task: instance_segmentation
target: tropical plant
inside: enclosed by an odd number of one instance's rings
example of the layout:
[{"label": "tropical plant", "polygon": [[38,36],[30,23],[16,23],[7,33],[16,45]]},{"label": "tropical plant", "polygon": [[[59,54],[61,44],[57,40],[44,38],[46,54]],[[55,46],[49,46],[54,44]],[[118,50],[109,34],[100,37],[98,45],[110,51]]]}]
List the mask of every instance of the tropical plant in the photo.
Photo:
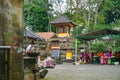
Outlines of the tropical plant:
[{"label": "tropical plant", "polygon": [[53,16],[49,14],[51,13],[47,11],[49,11],[51,6],[48,2],[48,0],[25,0],[24,3],[24,18],[26,26],[31,26],[32,30],[35,31],[42,31],[40,32],[44,31],[48,31],[49,22],[50,16]]},{"label": "tropical plant", "polygon": [[91,47],[92,51],[93,52],[97,52],[106,51],[107,46],[103,43],[105,42],[100,41],[96,41],[98,42],[93,43]]}]

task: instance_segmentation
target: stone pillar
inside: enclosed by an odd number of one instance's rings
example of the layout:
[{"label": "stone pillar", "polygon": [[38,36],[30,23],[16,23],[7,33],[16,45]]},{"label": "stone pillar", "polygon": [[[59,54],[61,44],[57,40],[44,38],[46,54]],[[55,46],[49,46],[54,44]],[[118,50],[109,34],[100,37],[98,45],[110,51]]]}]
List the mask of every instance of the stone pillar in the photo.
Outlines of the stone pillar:
[{"label": "stone pillar", "polygon": [[23,62],[22,57],[22,52],[21,54],[18,50],[22,45],[23,29],[23,0],[0,0],[0,45],[2,45],[11,46],[10,61],[9,60],[10,66],[10,79],[8,80],[23,80],[23,67],[22,60]]}]

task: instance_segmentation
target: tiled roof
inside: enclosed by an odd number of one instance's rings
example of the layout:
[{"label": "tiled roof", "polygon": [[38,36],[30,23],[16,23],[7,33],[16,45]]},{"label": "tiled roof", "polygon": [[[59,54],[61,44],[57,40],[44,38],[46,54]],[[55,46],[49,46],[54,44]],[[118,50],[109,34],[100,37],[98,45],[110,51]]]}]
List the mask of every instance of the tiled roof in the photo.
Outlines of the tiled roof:
[{"label": "tiled roof", "polygon": [[49,23],[53,24],[64,23],[73,23],[71,24],[76,25],[73,21],[66,17],[66,16],[63,15],[54,20]]},{"label": "tiled roof", "polygon": [[26,28],[25,30],[24,28],[24,37],[27,37],[39,40],[42,40],[40,41],[45,40],[43,38],[37,35],[33,32],[30,30]]},{"label": "tiled roof", "polygon": [[49,39],[55,35],[55,33],[53,32],[37,32],[36,34],[41,37],[45,39],[46,41],[49,40],[51,40]]}]

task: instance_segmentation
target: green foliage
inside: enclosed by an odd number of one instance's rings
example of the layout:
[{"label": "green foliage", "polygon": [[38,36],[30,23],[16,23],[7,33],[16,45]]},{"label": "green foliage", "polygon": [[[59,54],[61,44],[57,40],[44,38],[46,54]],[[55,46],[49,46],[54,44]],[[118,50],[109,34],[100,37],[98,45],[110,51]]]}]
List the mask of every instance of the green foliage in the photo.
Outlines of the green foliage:
[{"label": "green foliage", "polygon": [[[73,21],[79,25],[80,24],[82,23],[83,25],[83,27],[81,27],[77,26],[79,27],[79,31],[78,28],[74,30],[74,33],[81,34],[81,31],[82,33],[83,29],[87,29],[87,32],[90,32],[94,30],[95,20],[95,15],[97,4],[98,6],[98,11],[96,19],[97,19],[96,22],[97,26],[96,24],[95,30],[103,28],[111,28],[115,27],[109,24],[112,24],[118,20],[120,19],[120,5],[119,7],[120,0],[102,0],[104,1],[100,0],[89,0],[84,3],[82,1],[84,0],[82,0],[77,3],[76,4],[77,0],[73,1],[72,0],[72,4],[70,4],[69,0],[67,4],[68,5],[68,9],[66,10],[65,14],[70,17]],[[89,16],[89,11],[90,13],[90,21],[88,24]],[[81,4],[81,8],[80,6],[77,6],[77,4]],[[73,8],[70,8],[69,6],[73,6]],[[86,27],[87,26],[89,27]]]},{"label": "green foliage", "polygon": [[82,34],[82,32],[85,27],[83,26],[85,26],[85,22],[82,16],[82,14],[80,14],[76,15],[75,13],[73,14],[72,15],[68,9],[64,14],[68,16],[66,17],[69,17],[72,21],[76,23],[77,25],[72,32],[73,37],[74,36],[77,36],[81,34]]},{"label": "green foliage", "polygon": [[119,51],[120,51],[120,44],[119,46],[120,42],[120,36],[116,36],[115,42],[113,46],[112,51],[116,52]]},{"label": "green foliage", "polygon": [[75,37],[80,35],[81,33],[82,35],[83,28],[84,28],[82,23],[80,24],[74,28],[73,32],[72,30],[72,35],[75,36]]},{"label": "green foliage", "polygon": [[[72,48],[73,46],[75,49],[76,43],[75,39],[72,44]],[[77,41],[77,48],[78,46],[78,45],[82,44],[82,42],[78,40]]]},{"label": "green foliage", "polygon": [[104,43],[105,42],[101,42],[100,41],[93,43],[91,47],[92,51],[95,52],[105,51],[107,47]]},{"label": "green foliage", "polygon": [[24,18],[26,23],[26,27],[28,25],[32,26],[32,30],[37,31],[47,31],[48,23],[49,23],[47,11],[48,5],[47,7],[48,1],[46,0],[42,0],[38,1],[40,0],[35,0],[29,1],[25,0],[24,5]]},{"label": "green foliage", "polygon": [[[115,23],[111,23],[110,25],[114,27],[113,28],[120,28],[120,19],[118,20],[116,20]],[[117,29],[117,30],[118,30],[119,29]]]},{"label": "green foliage", "polygon": [[[64,14],[67,16],[77,24],[77,27],[74,29],[73,34],[73,35],[77,35],[82,34],[83,30],[86,29],[88,30],[85,32],[90,32],[94,30],[95,14],[97,4],[98,6],[98,10],[95,30],[103,28],[113,28],[115,25],[119,27],[118,22],[120,19],[120,5],[119,7],[120,0],[87,0],[86,1],[82,0],[80,1],[76,0],[74,1],[71,0],[69,1],[66,1],[66,7]],[[50,29],[49,25],[49,21],[53,20],[54,18],[60,16],[58,15],[63,14],[63,9],[61,12],[62,6],[60,9],[60,7],[65,1],[61,0],[55,0],[57,1],[51,0],[25,0],[24,5],[24,17],[26,24],[26,25],[30,25],[34,31],[48,31]],[[52,7],[55,5],[56,5],[58,9],[57,10]],[[90,12],[90,21],[88,24],[89,16],[89,10]],[[54,27],[51,27],[52,31],[55,31]],[[82,6],[80,6],[76,4],[80,4]],[[72,1],[73,2],[69,2],[71,1]],[[55,15],[57,16],[52,16]]]},{"label": "green foliage", "polygon": [[[112,38],[110,39],[112,40],[103,40],[102,38],[98,41],[93,43],[91,47],[92,51],[95,52],[103,51],[112,50],[110,51],[115,52],[120,51],[120,44],[119,46],[120,42],[120,36],[118,35],[116,36],[115,34],[114,36],[112,35],[108,37]],[[100,41],[101,40],[103,41]]]},{"label": "green foliage", "polygon": [[120,5],[120,0],[103,0],[103,3],[101,5],[99,9],[101,13],[102,12],[104,15],[106,24],[110,24],[114,22],[118,19],[120,19],[120,8],[119,3]]}]

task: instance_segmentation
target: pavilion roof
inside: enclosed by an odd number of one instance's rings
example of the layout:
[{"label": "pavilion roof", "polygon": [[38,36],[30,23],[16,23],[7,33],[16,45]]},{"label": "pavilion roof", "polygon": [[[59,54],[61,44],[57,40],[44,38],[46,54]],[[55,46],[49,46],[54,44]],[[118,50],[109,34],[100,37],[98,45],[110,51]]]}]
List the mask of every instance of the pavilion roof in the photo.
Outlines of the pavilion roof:
[{"label": "pavilion roof", "polygon": [[66,16],[63,15],[54,20],[49,23],[52,24],[59,24],[64,23],[62,24],[66,23],[70,23],[74,26],[76,26],[76,25],[73,21],[66,17]]},{"label": "pavilion roof", "polygon": [[84,40],[92,40],[97,38],[106,36],[107,35],[120,35],[120,31],[109,29],[105,28],[103,29],[98,30],[91,32],[87,32],[89,33],[82,34],[79,36],[78,37],[79,39]]}]

